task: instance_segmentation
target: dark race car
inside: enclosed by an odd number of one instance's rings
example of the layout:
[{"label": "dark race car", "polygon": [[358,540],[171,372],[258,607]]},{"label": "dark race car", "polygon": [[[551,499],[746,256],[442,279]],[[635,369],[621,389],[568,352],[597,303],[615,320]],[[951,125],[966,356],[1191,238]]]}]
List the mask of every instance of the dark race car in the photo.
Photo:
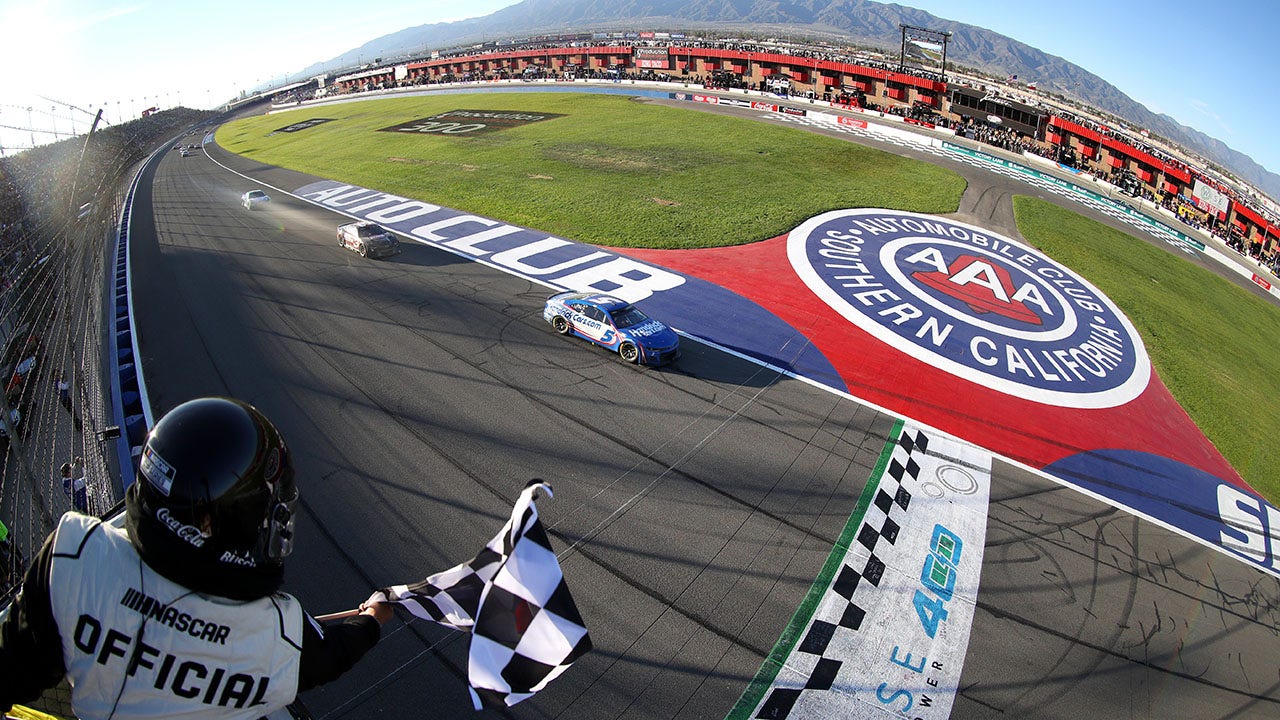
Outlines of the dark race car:
[{"label": "dark race car", "polygon": [[375,258],[386,257],[398,254],[400,250],[399,242],[393,234],[375,223],[362,221],[347,224],[337,227],[337,238],[340,245],[357,253],[362,257],[371,257]]}]

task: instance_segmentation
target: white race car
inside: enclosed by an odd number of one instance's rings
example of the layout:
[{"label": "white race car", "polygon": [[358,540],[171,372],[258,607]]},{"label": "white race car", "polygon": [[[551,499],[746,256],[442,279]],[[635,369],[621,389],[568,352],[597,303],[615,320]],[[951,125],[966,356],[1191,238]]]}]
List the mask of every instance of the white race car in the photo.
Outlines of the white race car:
[{"label": "white race car", "polygon": [[241,203],[244,208],[252,211],[255,207],[268,204],[270,200],[269,196],[262,190],[255,189],[244,193],[241,197]]}]

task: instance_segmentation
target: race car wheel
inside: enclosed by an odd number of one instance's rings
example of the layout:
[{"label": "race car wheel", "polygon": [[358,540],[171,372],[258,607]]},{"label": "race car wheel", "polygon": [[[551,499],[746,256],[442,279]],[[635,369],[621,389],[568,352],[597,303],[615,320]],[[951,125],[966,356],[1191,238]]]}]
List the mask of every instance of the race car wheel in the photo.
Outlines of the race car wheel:
[{"label": "race car wheel", "polygon": [[358,254],[362,257],[367,257],[368,254],[367,245],[362,242],[358,247]]},{"label": "race car wheel", "polygon": [[570,329],[569,324],[563,316],[556,315],[552,320],[552,326],[555,331],[556,332],[563,335],[567,335]]},{"label": "race car wheel", "polygon": [[634,363],[638,362],[640,353],[636,345],[632,343],[628,342],[622,345],[619,349],[619,353],[623,360],[630,363]]}]

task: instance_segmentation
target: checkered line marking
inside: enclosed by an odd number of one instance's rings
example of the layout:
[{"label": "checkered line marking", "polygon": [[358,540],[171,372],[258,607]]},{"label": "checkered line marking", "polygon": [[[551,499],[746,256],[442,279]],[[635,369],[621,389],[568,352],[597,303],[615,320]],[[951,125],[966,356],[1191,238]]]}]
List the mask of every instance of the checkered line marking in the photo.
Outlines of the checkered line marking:
[{"label": "checkered line marking", "polygon": [[850,550],[787,664],[793,674],[805,677],[804,683],[798,687],[773,687],[754,717],[771,720],[783,720],[795,712],[797,717],[815,717],[813,713],[804,709],[808,696],[827,693],[837,686],[847,687],[858,684],[860,668],[852,667],[841,658],[827,655],[828,649],[842,645],[835,641],[842,635],[851,640],[861,628],[866,611],[859,603],[859,590],[878,587],[886,569],[885,563],[875,554],[876,547],[891,546],[896,542],[901,520],[910,506],[912,494],[904,484],[914,485],[919,478],[920,467],[912,454],[927,452],[929,439],[922,431],[904,431],[894,449],[887,468],[863,517]]}]

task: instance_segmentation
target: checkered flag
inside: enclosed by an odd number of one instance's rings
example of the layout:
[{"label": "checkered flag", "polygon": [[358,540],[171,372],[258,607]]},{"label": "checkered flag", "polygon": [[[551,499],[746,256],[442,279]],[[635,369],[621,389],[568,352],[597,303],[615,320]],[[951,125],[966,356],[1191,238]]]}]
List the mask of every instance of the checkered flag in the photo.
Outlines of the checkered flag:
[{"label": "checkered flag", "polygon": [[534,500],[539,489],[552,496],[550,485],[534,479],[522,491],[505,526],[474,559],[411,585],[398,585],[375,592],[366,603],[391,602],[400,604],[416,616],[472,634],[469,652],[468,677],[474,708],[511,706],[539,691],[591,648],[590,639],[538,516]]}]

